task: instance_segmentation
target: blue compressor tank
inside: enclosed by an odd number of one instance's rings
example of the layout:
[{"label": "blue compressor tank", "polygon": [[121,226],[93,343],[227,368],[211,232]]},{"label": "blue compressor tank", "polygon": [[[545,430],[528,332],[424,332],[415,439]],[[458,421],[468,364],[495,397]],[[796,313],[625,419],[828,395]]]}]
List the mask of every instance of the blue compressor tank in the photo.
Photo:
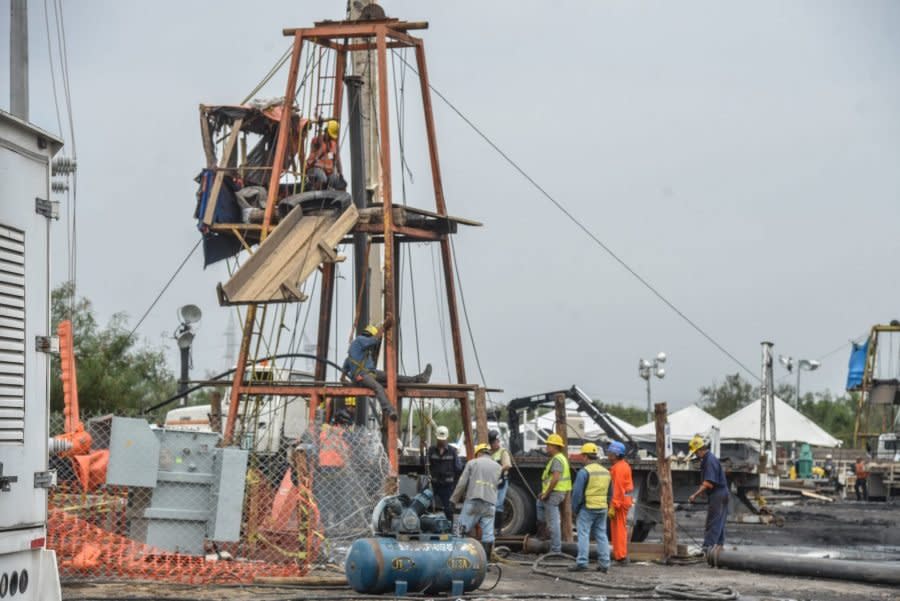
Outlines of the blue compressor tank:
[{"label": "blue compressor tank", "polygon": [[474,539],[448,536],[423,536],[417,539],[413,538],[401,540],[390,537],[377,537],[357,539],[352,545],[345,562],[345,571],[349,585],[358,593],[377,594],[392,591],[398,594],[415,593],[433,593],[453,591],[457,594],[477,589],[485,579],[487,562],[485,552],[481,544]]}]

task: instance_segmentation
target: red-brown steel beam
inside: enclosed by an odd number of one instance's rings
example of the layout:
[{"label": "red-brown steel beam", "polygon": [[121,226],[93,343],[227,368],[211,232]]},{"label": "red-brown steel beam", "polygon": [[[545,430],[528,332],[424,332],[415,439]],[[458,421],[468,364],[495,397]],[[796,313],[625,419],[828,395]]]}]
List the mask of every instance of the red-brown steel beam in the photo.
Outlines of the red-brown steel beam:
[{"label": "red-brown steel beam", "polygon": [[323,264],[321,274],[322,282],[320,298],[319,316],[316,353],[317,359],[314,372],[316,381],[324,381],[327,364],[320,359],[326,359],[328,355],[330,335],[330,328],[332,312],[335,281],[335,263],[328,262]]},{"label": "red-brown steel beam", "polygon": [[334,89],[333,98],[333,107],[332,119],[336,120],[340,122],[341,117],[343,94],[344,89],[343,78],[346,62],[346,50],[340,50],[336,52]]},{"label": "red-brown steel beam", "polygon": [[273,165],[270,177],[267,201],[261,235],[265,237],[271,224],[271,220],[274,207],[278,200],[279,184],[283,170],[288,137],[291,127],[291,121],[299,68],[299,59],[303,42],[303,35],[297,32],[294,36],[294,44],[283,107],[281,115]]},{"label": "red-brown steel beam", "polygon": [[[420,40],[416,47],[416,58],[419,75],[430,161],[437,213],[443,216],[447,215],[443,191],[430,89],[424,47],[424,42]],[[451,336],[455,358],[458,383],[466,383],[465,367],[456,297],[451,248],[449,237],[443,237],[440,242],[451,329]],[[473,450],[473,443],[471,433],[471,418],[468,400],[461,403],[461,414],[467,450],[470,457]]]},{"label": "red-brown steel beam", "polygon": [[[278,199],[278,186],[283,169],[288,134],[290,130],[292,111],[298,72],[299,60],[303,39],[301,34],[295,34],[291,60],[275,155],[270,178],[267,202],[260,238],[264,239],[270,227],[273,208]],[[256,305],[249,305],[246,314],[242,340],[234,376],[234,384],[231,392],[229,410],[222,444],[231,445],[239,406],[240,396],[239,388],[244,378],[249,351],[250,341],[256,316]]]},{"label": "red-brown steel beam", "polygon": [[[396,411],[397,405],[397,348],[396,329],[400,319],[396,312],[395,285],[396,267],[394,263],[394,231],[392,201],[388,88],[386,29],[384,25],[378,25],[375,29],[377,56],[380,152],[382,179],[383,220],[385,241],[383,245],[384,285],[384,307],[385,315],[394,317],[394,325],[385,331],[385,371],[387,376],[386,394]],[[395,474],[398,468],[398,458],[396,446],[398,422],[387,420],[387,441],[386,445],[391,468]]]},{"label": "red-brown steel beam", "polygon": [[231,445],[236,422],[240,397],[240,388],[243,381],[255,319],[256,305],[248,305],[242,334],[242,338],[230,396],[230,403],[222,441],[223,446]]}]

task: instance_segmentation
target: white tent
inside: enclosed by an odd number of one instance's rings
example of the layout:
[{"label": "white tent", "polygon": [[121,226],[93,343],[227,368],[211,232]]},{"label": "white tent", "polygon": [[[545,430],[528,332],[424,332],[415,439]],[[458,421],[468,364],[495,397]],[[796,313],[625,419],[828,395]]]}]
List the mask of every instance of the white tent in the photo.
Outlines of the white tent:
[{"label": "white tent", "polygon": [[[577,405],[572,401],[567,401],[566,405],[567,415],[567,420],[570,426],[570,435],[581,437],[579,430],[583,429],[583,433],[589,438],[595,438],[601,435],[603,431],[590,417],[583,413],[577,411]],[[551,411],[538,417],[535,423],[538,428],[553,430],[556,422],[555,413]],[[627,434],[631,435],[636,428],[631,424],[610,414],[605,414],[608,418]]]},{"label": "white tent", "polygon": [[[695,404],[692,404],[668,415],[668,422],[670,426],[670,432],[673,440],[680,441],[689,440],[696,434],[705,433],[715,426],[719,426],[719,420]],[[650,422],[635,429],[633,435],[644,436],[655,436],[655,422]]]},{"label": "white tent", "polygon": [[[843,442],[833,437],[808,418],[797,411],[779,398],[774,397],[776,436],[778,442],[804,442],[813,446],[824,447],[838,447]],[[721,420],[720,425],[721,440],[759,440],[760,430],[760,407],[761,399],[756,401]],[[769,424],[767,419],[766,429],[768,435]]]}]

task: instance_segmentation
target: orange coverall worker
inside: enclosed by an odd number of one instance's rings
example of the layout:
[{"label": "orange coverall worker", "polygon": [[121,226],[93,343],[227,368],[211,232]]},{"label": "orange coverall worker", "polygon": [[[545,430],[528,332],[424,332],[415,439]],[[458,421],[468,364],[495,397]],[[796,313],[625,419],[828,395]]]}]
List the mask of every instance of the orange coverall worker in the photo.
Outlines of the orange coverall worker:
[{"label": "orange coverall worker", "polygon": [[343,468],[349,455],[349,446],[344,437],[344,429],[339,426],[335,426],[323,425],[320,434],[319,465],[324,468]]},{"label": "orange coverall worker", "polygon": [[619,458],[609,469],[612,480],[612,491],[610,524],[611,540],[613,548],[612,556],[614,560],[621,561],[627,558],[627,516],[633,501],[627,494],[634,490],[631,467],[624,459]]}]

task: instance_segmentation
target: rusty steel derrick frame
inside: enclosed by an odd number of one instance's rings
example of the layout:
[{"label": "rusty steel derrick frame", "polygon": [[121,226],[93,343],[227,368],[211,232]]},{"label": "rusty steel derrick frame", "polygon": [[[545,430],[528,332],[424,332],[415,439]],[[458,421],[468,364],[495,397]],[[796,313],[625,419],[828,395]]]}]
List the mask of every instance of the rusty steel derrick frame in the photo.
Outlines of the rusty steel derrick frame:
[{"label": "rusty steel derrick frame", "polygon": [[[406,31],[427,28],[427,23],[384,19],[367,21],[321,22],[310,28],[286,29],[282,32],[294,40],[276,148],[271,171],[267,202],[261,229],[261,240],[271,231],[273,210],[278,200],[279,181],[282,175],[291,115],[296,92],[301,51],[305,41],[336,51],[332,118],[340,121],[343,96],[343,73],[349,51],[376,51],[378,86],[378,119],[382,183],[383,223],[356,226],[368,235],[383,237],[384,293],[384,312],[399,323],[397,308],[397,268],[394,257],[397,244],[405,238],[420,241],[435,241],[440,243],[457,381],[457,385],[398,388],[398,369],[396,327],[387,328],[384,335],[384,348],[387,396],[395,410],[399,409],[400,392],[403,398],[459,398],[462,424],[472,423],[467,394],[476,386],[467,386],[449,235],[394,224],[391,183],[390,127],[388,93],[387,52],[389,48],[414,48],[419,78],[437,215],[448,217],[443,191],[431,97],[423,39],[408,35]],[[356,386],[290,385],[268,386],[244,383],[251,338],[253,334],[257,305],[251,303],[247,309],[224,435],[224,444],[231,444],[241,395],[261,394],[308,397],[311,422],[323,397],[347,395],[372,396],[372,390]],[[335,281],[335,264],[330,262],[323,265],[316,356],[325,357],[328,350]],[[398,473],[399,463],[395,442],[398,438],[398,422],[385,420],[388,457],[394,474]],[[319,384],[325,380],[326,363],[320,361],[316,363],[315,380]],[[470,429],[464,427],[465,443],[471,456],[473,444]]]},{"label": "rusty steel derrick frame", "polygon": [[[858,389],[859,395],[854,426],[854,448],[858,444],[860,438],[864,439],[877,437],[878,433],[870,431],[869,427],[870,415],[872,407],[869,398],[873,387],[879,334],[884,333],[900,333],[900,326],[894,325],[874,325],[871,329],[868,339],[869,343],[866,356],[862,382]],[[892,409],[891,415],[892,419],[894,414]]]}]

